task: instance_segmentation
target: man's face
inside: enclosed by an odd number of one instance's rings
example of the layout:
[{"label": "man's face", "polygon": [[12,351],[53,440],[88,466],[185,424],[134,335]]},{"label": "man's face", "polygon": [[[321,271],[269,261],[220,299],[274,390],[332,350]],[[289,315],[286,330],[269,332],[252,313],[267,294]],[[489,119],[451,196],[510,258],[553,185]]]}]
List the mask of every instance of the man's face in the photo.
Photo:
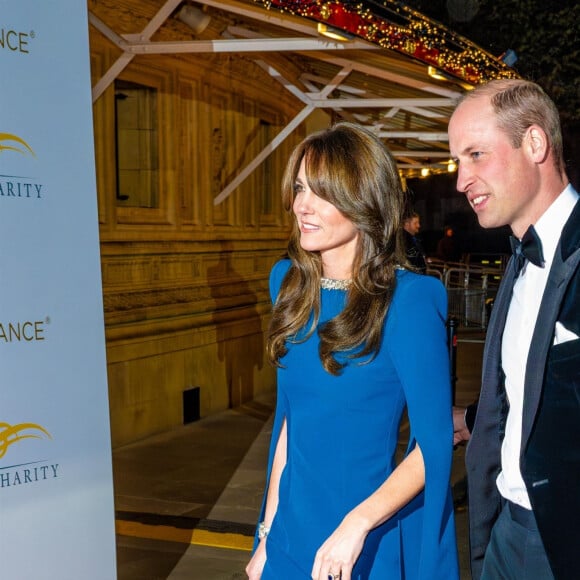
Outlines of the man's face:
[{"label": "man's face", "polygon": [[452,115],[449,125],[449,143],[452,156],[458,163],[457,189],[465,194],[478,219],[481,226],[488,228],[510,225],[515,234],[521,237],[529,225],[530,204],[537,193],[538,179],[535,164],[528,154],[525,143],[518,149],[513,148],[507,134],[497,126],[496,118],[487,96],[464,100]]},{"label": "man's face", "polygon": [[404,222],[404,229],[410,234],[414,236],[420,231],[420,219],[417,215],[417,217],[413,217],[408,219]]}]

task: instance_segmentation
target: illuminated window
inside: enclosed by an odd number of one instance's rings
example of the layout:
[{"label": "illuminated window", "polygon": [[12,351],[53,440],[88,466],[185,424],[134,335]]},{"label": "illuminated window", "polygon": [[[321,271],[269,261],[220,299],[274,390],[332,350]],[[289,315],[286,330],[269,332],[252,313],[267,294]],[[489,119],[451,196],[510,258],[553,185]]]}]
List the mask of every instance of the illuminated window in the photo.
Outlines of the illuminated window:
[{"label": "illuminated window", "polygon": [[159,172],[158,126],[157,111],[157,89],[118,79],[115,83],[115,114],[117,203],[123,206],[150,208],[158,208]]}]

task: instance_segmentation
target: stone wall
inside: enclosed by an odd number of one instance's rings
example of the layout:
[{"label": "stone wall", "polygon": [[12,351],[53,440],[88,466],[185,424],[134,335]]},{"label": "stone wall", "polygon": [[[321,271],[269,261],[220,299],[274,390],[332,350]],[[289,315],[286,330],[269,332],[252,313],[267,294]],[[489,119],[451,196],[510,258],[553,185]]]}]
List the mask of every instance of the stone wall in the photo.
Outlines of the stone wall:
[{"label": "stone wall", "polygon": [[[303,106],[249,58],[231,55],[136,56],[94,103],[96,159],[106,333],[113,446],[118,446],[183,424],[183,392],[199,386],[200,415],[204,416],[238,405],[274,388],[276,374],[264,358],[264,331],[267,326],[270,307],[267,279],[271,267],[284,251],[290,225],[279,201],[279,182],[291,148],[305,135],[305,126],[292,135],[223,202],[215,206],[213,200]],[[116,99],[124,99],[123,87],[144,87],[155,94],[150,112],[156,124],[155,132],[145,136],[150,145],[143,145],[141,137],[120,133],[118,116],[126,113],[116,106]],[[153,2],[90,0],[88,9],[120,33],[133,33],[146,26],[146,9]],[[139,199],[138,181],[131,185],[131,196],[119,195],[117,146],[129,154],[124,163],[147,168],[142,173],[156,191]],[[120,51],[91,26],[91,65],[93,86],[119,57]],[[160,33],[163,39],[182,37],[172,23]]]}]

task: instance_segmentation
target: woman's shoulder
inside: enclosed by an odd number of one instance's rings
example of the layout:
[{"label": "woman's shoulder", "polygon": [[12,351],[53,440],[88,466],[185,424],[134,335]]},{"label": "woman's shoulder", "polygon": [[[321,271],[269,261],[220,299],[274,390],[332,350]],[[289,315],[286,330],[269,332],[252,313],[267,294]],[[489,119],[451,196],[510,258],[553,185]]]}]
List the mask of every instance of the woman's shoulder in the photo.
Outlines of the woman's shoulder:
[{"label": "woman's shoulder", "polygon": [[448,308],[447,292],[442,282],[436,277],[417,273],[407,270],[397,270],[397,283],[389,310],[389,320],[401,320],[412,329],[417,327],[412,325],[420,325],[425,328],[429,320],[442,321],[446,320]]},{"label": "woman's shoulder", "polygon": [[436,277],[418,273],[401,268],[397,270],[397,288],[394,294],[401,293],[410,293],[414,295],[446,295],[446,291],[442,282]]},{"label": "woman's shoulder", "polygon": [[291,260],[287,258],[284,258],[277,261],[273,266],[271,270],[270,277],[272,279],[277,279],[281,281],[286,274],[290,268],[291,264]]},{"label": "woman's shoulder", "polygon": [[277,295],[282,284],[282,282],[291,265],[291,260],[287,258],[283,258],[276,262],[272,268],[270,274],[270,287],[271,295],[273,298]]},{"label": "woman's shoulder", "polygon": [[414,285],[419,285],[425,287],[443,287],[442,283],[437,277],[412,271],[405,268],[398,268],[396,272],[397,277],[397,281],[399,284]]}]

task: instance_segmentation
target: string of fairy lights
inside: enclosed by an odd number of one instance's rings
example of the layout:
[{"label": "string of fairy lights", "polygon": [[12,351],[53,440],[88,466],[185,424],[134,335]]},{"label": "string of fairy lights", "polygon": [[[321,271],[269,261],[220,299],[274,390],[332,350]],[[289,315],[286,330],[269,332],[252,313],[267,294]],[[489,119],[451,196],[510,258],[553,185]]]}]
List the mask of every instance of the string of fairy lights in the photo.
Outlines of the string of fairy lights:
[{"label": "string of fairy lights", "polygon": [[[333,29],[344,32],[351,37],[358,37],[382,47],[399,53],[428,65],[429,75],[438,78],[453,78],[466,88],[494,79],[515,78],[519,75],[499,58],[488,53],[469,40],[408,6],[401,0],[253,0],[266,8],[310,19]],[[457,171],[453,160],[424,166],[400,168],[401,178],[424,177],[430,175]]]},{"label": "string of fairy lights", "polygon": [[486,52],[467,39],[409,7],[404,2],[393,0],[372,1],[332,0],[253,0],[269,9],[275,9],[321,22],[355,36],[423,62],[470,84],[479,84],[489,80],[501,78],[513,78],[518,75],[501,60]]}]

